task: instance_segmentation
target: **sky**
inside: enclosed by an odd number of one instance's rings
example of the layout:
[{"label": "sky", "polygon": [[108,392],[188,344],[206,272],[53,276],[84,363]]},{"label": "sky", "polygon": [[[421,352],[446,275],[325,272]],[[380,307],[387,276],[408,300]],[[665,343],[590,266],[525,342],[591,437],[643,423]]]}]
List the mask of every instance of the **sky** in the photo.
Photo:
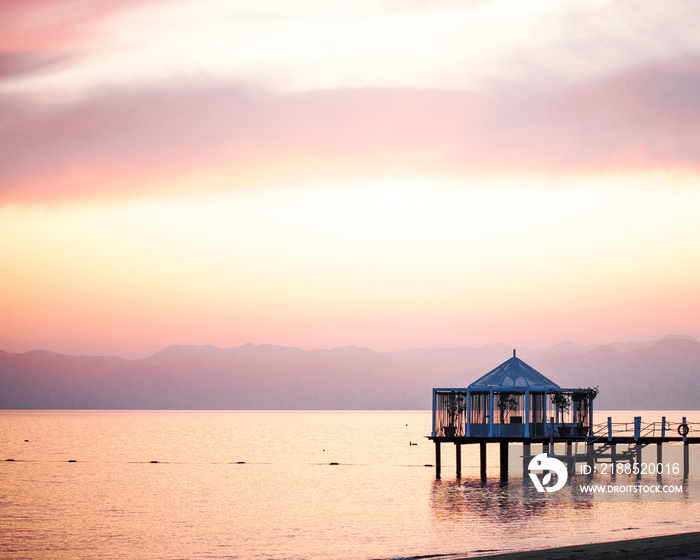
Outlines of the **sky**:
[{"label": "sky", "polygon": [[0,349],[13,353],[39,349],[65,353],[145,357],[171,344],[210,344],[222,347],[267,343],[311,349],[355,345],[386,351],[415,347],[478,346],[495,342],[540,348],[568,340],[585,344],[654,339],[670,334],[700,336],[700,33],[700,4],[689,2],[586,1],[300,0],[7,0],[0,7]]}]

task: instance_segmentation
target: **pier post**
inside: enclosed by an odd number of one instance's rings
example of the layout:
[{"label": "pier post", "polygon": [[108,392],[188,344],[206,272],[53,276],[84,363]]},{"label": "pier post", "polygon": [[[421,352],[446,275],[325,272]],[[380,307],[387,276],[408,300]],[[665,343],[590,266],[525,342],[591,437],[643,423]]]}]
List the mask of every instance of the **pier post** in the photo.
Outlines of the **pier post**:
[{"label": "pier post", "polygon": [[[684,481],[687,481],[688,476],[689,472],[689,445],[687,442],[687,431],[683,437],[683,457]],[[682,424],[687,425],[687,418],[682,416]]]},{"label": "pier post", "polygon": [[661,433],[661,437],[664,438],[665,438],[666,434],[666,418],[664,415],[662,418]]},{"label": "pier post", "polygon": [[441,462],[440,443],[439,441],[435,441],[435,454],[436,478],[440,479],[441,469]]},{"label": "pier post", "polygon": [[641,417],[634,417],[634,441],[637,442],[639,438],[641,429]]},{"label": "pier post", "polygon": [[608,441],[611,441],[612,439],[612,419],[609,415],[607,425],[608,423]]},{"label": "pier post", "polygon": [[500,442],[500,476],[502,481],[508,480],[508,441],[506,440]]},{"label": "pier post", "polygon": [[657,443],[657,464],[661,463],[663,462],[662,455],[662,443]]},{"label": "pier post", "polygon": [[461,444],[459,443],[455,443],[456,451],[456,474],[457,478],[461,478]]},{"label": "pier post", "polygon": [[486,478],[486,453],[487,449],[486,442],[479,442],[480,450],[480,475],[482,480]]}]

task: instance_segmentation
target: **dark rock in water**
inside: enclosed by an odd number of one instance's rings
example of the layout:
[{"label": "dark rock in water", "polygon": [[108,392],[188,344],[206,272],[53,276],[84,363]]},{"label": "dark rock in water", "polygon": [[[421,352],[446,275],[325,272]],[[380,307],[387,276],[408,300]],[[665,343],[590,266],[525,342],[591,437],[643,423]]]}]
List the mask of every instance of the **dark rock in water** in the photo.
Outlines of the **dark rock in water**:
[{"label": "dark rock in water", "polygon": [[245,461],[238,461],[237,464],[245,464]]},{"label": "dark rock in water", "polygon": [[67,461],[70,463],[73,463],[78,462],[74,459],[72,459]]},{"label": "dark rock in water", "polygon": [[335,462],[331,462],[330,465],[332,466],[336,466],[340,464],[336,462]]},{"label": "dark rock in water", "polygon": [[160,462],[156,460],[155,460],[149,462],[152,464],[156,464]]},{"label": "dark rock in water", "polygon": [[14,459],[13,459],[9,458],[11,459],[6,459],[6,462],[14,462]]}]

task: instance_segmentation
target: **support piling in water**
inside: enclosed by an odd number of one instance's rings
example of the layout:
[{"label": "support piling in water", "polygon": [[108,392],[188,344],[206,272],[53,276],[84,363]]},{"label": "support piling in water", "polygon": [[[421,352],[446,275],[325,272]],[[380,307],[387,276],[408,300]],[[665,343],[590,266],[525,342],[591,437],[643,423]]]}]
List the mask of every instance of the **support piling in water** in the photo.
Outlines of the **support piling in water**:
[{"label": "support piling in water", "polygon": [[440,479],[441,471],[441,462],[440,443],[439,441],[435,441],[435,457],[436,473],[436,477]]},{"label": "support piling in water", "polygon": [[531,448],[530,443],[526,442],[523,442],[523,473],[527,472],[529,464],[531,452]]},{"label": "support piling in water", "polygon": [[504,441],[500,441],[500,475],[502,480],[507,480],[508,476],[508,440]]},{"label": "support piling in water", "polygon": [[486,461],[486,457],[487,447],[486,442],[480,442],[480,475],[482,479],[486,479],[486,468],[487,464]]},{"label": "support piling in water", "polygon": [[457,478],[461,478],[461,444],[459,443],[455,443],[456,453],[456,474]]},{"label": "support piling in water", "polygon": [[637,471],[636,479],[639,481],[641,478],[642,450],[642,446],[638,442],[635,446],[635,452],[636,462],[640,467]]}]

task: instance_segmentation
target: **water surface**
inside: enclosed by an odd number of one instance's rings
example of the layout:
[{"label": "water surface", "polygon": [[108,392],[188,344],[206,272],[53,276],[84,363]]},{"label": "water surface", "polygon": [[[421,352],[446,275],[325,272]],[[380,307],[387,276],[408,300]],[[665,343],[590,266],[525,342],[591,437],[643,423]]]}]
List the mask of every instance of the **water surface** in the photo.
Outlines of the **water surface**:
[{"label": "water surface", "polygon": [[[424,437],[430,430],[430,412],[330,412],[0,411],[0,554],[4,558],[110,559],[123,558],[166,560],[180,558],[302,559],[317,560],[329,558],[360,560],[532,549],[697,530],[700,520],[700,507],[693,493],[667,501],[615,501],[576,499],[564,493],[555,500],[539,500],[522,480],[520,445],[511,445],[511,477],[506,485],[498,479],[498,446],[489,446],[487,482],[480,481],[478,447],[463,446],[462,479],[455,478],[453,446],[443,445],[443,477],[435,479],[433,445]],[[700,471],[700,450],[691,449],[691,470],[687,485],[692,489]],[[681,417],[681,412],[644,412],[644,420]],[[664,461],[679,459],[681,446],[665,446]],[[643,460],[655,459],[655,451],[646,450]],[[689,421],[700,421],[700,413],[688,413]],[[596,412],[596,422],[608,414]],[[630,416],[616,411],[615,419]]]}]

